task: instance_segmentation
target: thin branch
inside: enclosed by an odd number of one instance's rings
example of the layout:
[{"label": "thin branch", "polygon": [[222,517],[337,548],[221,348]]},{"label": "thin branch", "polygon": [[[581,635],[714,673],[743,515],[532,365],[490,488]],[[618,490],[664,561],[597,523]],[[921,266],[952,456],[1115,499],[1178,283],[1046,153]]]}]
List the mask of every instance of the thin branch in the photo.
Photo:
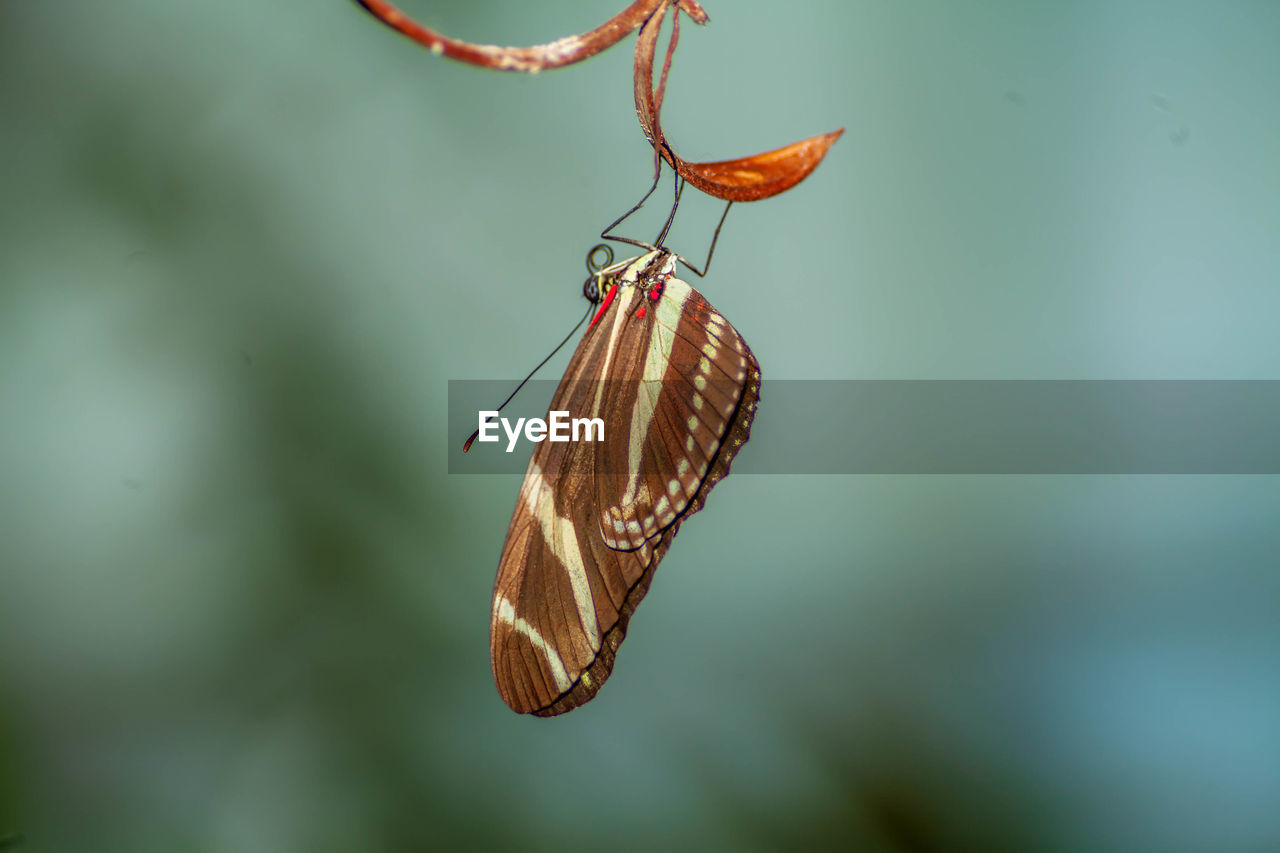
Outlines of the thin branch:
[{"label": "thin branch", "polygon": [[[661,7],[663,11],[670,0],[638,0],[610,20],[588,33],[568,36],[546,44],[527,47],[508,47],[471,43],[446,36],[415,21],[386,0],[355,0],[365,9],[383,23],[428,48],[432,53],[482,67],[503,71],[535,73],[576,63],[592,56],[615,44],[646,21]],[[691,7],[706,21],[706,13],[693,0],[680,0],[682,8]]]},{"label": "thin branch", "polygon": [[[634,66],[634,85],[637,113],[644,133],[659,154],[675,169],[678,175],[699,190],[726,201],[753,201],[770,197],[793,187],[811,173],[843,130],[821,135],[752,157],[705,163],[693,163],[677,157],[665,137],[659,119],[674,53],[679,37],[679,19],[682,12],[701,25],[710,19],[697,0],[638,0],[608,21],[590,32],[531,47],[507,47],[477,44],[450,38],[413,20],[386,0],[355,0],[381,22],[430,49],[435,54],[493,70],[534,73],[580,62],[611,46],[639,27]],[[663,19],[669,9],[673,16],[672,30],[656,90],[653,85],[655,50]]]}]

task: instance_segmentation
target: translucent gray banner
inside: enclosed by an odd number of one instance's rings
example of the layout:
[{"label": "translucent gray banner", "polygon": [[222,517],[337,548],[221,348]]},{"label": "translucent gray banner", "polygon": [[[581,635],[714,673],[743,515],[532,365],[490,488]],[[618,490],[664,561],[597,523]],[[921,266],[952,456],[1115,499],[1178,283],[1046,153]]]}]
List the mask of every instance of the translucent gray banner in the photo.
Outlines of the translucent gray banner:
[{"label": "translucent gray banner", "polygon": [[[1280,474],[1280,380],[1139,381],[821,381],[777,380],[765,382],[750,439],[733,464],[734,474]],[[536,445],[521,435],[510,453],[508,436],[498,427],[499,442],[477,443],[464,455],[462,443],[477,427],[479,410],[493,410],[516,384],[508,381],[450,381],[448,472],[463,474],[520,474]],[[545,418],[556,380],[532,381],[502,414],[503,419]],[[630,424],[605,424],[608,439],[613,428],[626,430]]]}]

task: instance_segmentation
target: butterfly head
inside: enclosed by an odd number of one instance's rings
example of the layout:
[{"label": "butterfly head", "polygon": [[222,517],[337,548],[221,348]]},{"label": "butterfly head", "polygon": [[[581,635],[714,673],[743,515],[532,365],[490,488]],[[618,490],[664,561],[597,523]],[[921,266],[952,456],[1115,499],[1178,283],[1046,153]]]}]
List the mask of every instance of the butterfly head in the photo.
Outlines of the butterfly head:
[{"label": "butterfly head", "polygon": [[645,305],[650,301],[657,302],[661,297],[666,283],[674,277],[677,256],[664,250],[654,249],[640,256],[613,263],[613,251],[608,245],[600,244],[593,248],[587,257],[587,267],[591,275],[583,285],[583,294],[592,304],[600,306],[591,323],[592,328],[609,309],[615,297],[629,288],[635,288],[634,295],[624,298],[622,304],[630,305],[636,318],[644,318],[646,311]]}]

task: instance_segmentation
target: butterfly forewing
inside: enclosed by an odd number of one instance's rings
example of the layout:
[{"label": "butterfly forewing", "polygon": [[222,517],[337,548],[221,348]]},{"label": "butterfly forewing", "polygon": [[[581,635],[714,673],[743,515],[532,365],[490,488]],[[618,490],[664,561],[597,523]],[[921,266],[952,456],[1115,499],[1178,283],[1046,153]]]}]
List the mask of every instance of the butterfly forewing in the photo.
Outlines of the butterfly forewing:
[{"label": "butterfly forewing", "polygon": [[652,252],[603,270],[598,281],[604,304],[574,353],[549,408],[578,417],[600,417],[605,423],[605,441],[538,444],[526,473],[499,564],[491,624],[491,656],[495,680],[506,703],[518,712],[554,716],[590,700],[610,673],[632,613],[649,588],[653,572],[685,518],[697,511],[747,438],[758,397],[760,374],[755,358],[737,332],[696,290],[674,276],[674,255]]}]

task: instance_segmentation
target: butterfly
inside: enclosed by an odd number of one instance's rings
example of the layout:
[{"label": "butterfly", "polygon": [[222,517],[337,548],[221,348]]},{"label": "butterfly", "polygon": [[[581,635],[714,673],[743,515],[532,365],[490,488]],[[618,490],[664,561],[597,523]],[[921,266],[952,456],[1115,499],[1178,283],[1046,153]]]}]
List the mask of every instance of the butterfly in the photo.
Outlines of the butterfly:
[{"label": "butterfly", "polygon": [[529,463],[503,547],[493,594],[490,637],[493,675],[502,698],[516,712],[552,717],[591,700],[611,673],[632,614],[649,589],[656,568],[683,522],[700,509],[747,439],[759,399],[760,368],[739,332],[696,290],[676,276],[677,255],[658,247],[642,255],[597,269],[584,288],[595,312],[552,399],[550,411],[569,411],[573,417],[601,418],[605,425],[604,440],[538,444]]}]

